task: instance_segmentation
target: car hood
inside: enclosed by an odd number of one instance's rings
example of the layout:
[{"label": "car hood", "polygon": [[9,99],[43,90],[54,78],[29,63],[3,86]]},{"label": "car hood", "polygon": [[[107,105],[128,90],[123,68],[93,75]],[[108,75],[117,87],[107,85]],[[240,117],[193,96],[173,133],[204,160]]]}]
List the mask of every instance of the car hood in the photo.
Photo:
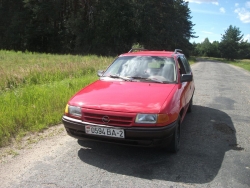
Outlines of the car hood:
[{"label": "car hood", "polygon": [[80,106],[84,108],[88,108],[92,109],[122,112],[137,113],[158,113],[162,110],[163,105],[171,91],[175,88],[176,84],[165,84],[157,83],[137,82],[115,81],[109,81],[99,80],[80,90],[75,96],[73,96],[69,102],[70,105]]}]

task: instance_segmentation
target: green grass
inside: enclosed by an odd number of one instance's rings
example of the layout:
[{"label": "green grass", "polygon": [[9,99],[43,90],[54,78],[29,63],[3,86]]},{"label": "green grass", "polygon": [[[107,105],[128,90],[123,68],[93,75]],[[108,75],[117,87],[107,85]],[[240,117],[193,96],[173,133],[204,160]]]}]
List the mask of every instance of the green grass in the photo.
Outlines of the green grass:
[{"label": "green grass", "polygon": [[16,88],[25,85],[31,85],[42,84],[50,82],[59,81],[63,79],[68,77],[77,78],[81,77],[86,74],[93,73],[95,72],[97,67],[106,67],[111,61],[112,63],[112,58],[93,56],[94,55],[85,56],[61,55],[43,54],[27,52],[23,53],[22,52],[4,51],[0,51],[0,91]]},{"label": "green grass", "polygon": [[193,57],[190,57],[189,56],[188,61],[190,65],[195,63],[196,61],[196,57],[192,56]]},{"label": "green grass", "polygon": [[16,138],[28,132],[40,131],[50,126],[61,123],[61,118],[63,114],[65,106],[70,97],[77,91],[97,79],[96,73],[98,69],[104,69],[115,59],[111,57],[84,56],[62,55],[40,54],[26,52],[26,53],[7,51],[0,51],[0,135],[0,147],[9,144],[12,138]]},{"label": "green grass", "polygon": [[39,85],[33,85],[22,88],[18,88],[13,91],[6,92],[0,96],[1,109],[0,114],[1,117],[0,122],[0,136],[2,144],[7,144],[10,138],[17,136],[17,132],[30,131],[39,131],[52,125],[57,124],[61,122],[61,117],[63,113],[65,106],[69,98],[78,90],[84,86],[90,83],[96,79],[96,77],[89,75],[84,77],[84,79],[80,78],[72,79],[67,79],[47,84]]}]

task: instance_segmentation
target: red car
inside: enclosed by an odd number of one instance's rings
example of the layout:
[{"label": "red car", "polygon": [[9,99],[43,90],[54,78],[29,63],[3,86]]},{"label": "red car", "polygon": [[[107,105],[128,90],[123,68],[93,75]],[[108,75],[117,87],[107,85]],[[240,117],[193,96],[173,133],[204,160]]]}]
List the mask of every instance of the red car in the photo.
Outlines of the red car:
[{"label": "red car", "polygon": [[185,116],[186,112],[190,112],[192,107],[192,100],[195,88],[193,80],[193,75],[189,64],[181,50],[169,51],[157,51],[139,50],[137,49],[121,55],[104,71],[99,71],[98,75],[100,79],[82,89],[71,98],[66,106],[65,113],[62,120],[68,134],[78,139],[86,139],[138,146],[159,146],[170,149],[173,152],[177,152],[180,146],[181,124]]}]

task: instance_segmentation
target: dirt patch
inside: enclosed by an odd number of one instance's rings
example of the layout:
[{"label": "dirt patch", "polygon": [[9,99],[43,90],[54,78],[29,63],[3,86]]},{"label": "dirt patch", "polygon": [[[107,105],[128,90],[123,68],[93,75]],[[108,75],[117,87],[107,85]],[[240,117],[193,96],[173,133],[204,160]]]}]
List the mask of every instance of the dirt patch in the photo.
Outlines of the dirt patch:
[{"label": "dirt patch", "polygon": [[52,138],[53,136],[60,135],[65,135],[66,133],[64,128],[62,124],[58,125],[57,125],[44,130],[40,132],[33,133],[29,133],[20,140],[16,141],[18,140],[13,139],[12,144],[11,144],[8,146],[0,148],[0,163],[5,163],[7,162],[14,157],[21,154],[24,149],[30,149],[34,147],[35,145],[36,144],[42,140]]}]

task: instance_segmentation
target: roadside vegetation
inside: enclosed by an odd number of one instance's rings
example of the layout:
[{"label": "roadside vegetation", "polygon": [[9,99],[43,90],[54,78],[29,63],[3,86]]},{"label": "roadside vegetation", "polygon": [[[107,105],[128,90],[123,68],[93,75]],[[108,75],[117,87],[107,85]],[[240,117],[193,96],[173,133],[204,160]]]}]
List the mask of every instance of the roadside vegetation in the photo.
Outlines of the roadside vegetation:
[{"label": "roadside vegetation", "polygon": [[190,65],[194,64],[196,61],[196,57],[192,56],[188,58],[188,61]]},{"label": "roadside vegetation", "polygon": [[76,91],[97,79],[96,73],[98,69],[104,69],[113,61],[114,57],[100,57],[92,55],[85,56],[71,55],[56,55],[35,53],[25,52],[26,53],[1,50],[0,53],[0,123],[0,146],[8,145],[12,138],[17,139],[25,135],[25,133],[29,131],[33,132],[42,130],[51,126],[61,123],[61,118],[66,104],[69,99]]},{"label": "roadside vegetation", "polygon": [[207,37],[203,42],[199,43],[193,43],[193,50],[191,54],[191,55],[196,56],[202,56],[218,58],[223,58],[227,60],[231,60],[231,61],[239,59],[250,59],[250,45],[249,41],[245,40],[244,39],[244,35],[242,35],[240,29],[234,26],[230,25],[229,27],[222,36],[221,41],[214,41],[211,43]]}]

